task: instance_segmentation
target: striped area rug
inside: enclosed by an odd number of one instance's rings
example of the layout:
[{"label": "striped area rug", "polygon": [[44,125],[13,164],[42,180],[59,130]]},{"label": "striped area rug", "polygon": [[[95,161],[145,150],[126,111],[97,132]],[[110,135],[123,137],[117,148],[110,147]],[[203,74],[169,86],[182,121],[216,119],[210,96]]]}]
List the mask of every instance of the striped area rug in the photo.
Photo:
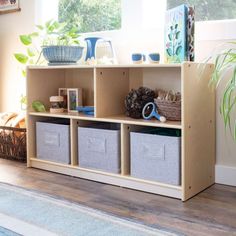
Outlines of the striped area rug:
[{"label": "striped area rug", "polygon": [[163,231],[160,229],[156,229],[139,224],[113,216],[107,214],[93,209],[63,200],[58,199],[36,192],[5,184],[0,184],[0,236],[16,236],[20,235],[35,236],[53,236],[57,235],[74,236],[154,236],[176,236],[175,233]]}]

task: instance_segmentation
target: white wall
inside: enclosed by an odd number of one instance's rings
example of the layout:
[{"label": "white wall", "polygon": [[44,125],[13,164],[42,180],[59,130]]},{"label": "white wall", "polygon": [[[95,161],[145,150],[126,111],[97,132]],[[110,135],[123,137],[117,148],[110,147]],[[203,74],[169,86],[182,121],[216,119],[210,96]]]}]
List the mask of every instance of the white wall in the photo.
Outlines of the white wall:
[{"label": "white wall", "polygon": [[[224,125],[222,117],[220,114],[220,109],[219,109],[223,91],[225,87],[228,78],[230,77],[228,73],[225,77],[224,82],[220,84],[217,90],[216,97],[216,182],[218,183],[236,186],[236,141],[233,140],[228,128],[226,132]],[[228,40],[199,40],[197,43],[197,48],[198,54],[197,58],[200,59],[204,58],[209,55],[218,47],[222,50],[228,48],[227,42],[231,41],[236,39],[229,38]],[[235,110],[234,118],[236,121],[236,108]]]},{"label": "white wall", "polygon": [[[35,19],[34,10],[35,5],[39,9],[37,4],[41,0],[21,0],[21,5],[22,11],[18,13],[14,13],[0,16],[0,111],[13,110],[19,109],[19,99],[20,93],[19,87],[21,87],[22,82],[19,75],[18,64],[13,57],[13,53],[22,49],[18,39],[19,34],[27,33],[32,31]],[[129,22],[130,25],[125,25],[121,31],[104,32],[96,34],[102,36],[111,37],[120,63],[126,63],[130,62],[130,56],[132,52],[151,52],[156,51],[163,52],[163,28],[161,23],[154,29],[155,24],[146,25],[143,17],[146,13],[141,11],[142,0],[129,0],[130,4],[134,6],[131,8],[124,6],[124,13],[123,20],[132,18]],[[228,133],[225,133],[223,122],[218,109],[216,114],[217,120],[217,150],[216,181],[219,183],[231,184],[236,186],[236,144],[232,139]],[[206,25],[198,24],[196,30],[196,60],[201,61],[211,53],[216,46],[225,42],[231,40],[235,37],[235,33],[231,30],[236,27],[235,21],[228,21],[227,24],[222,23],[217,25],[211,22]],[[224,85],[217,90],[217,107],[219,107],[220,96]],[[40,19],[41,10],[36,13],[36,19]],[[132,8],[133,14],[130,14]],[[161,18],[160,23],[164,18]],[[158,22],[158,19],[153,21]]]},{"label": "white wall", "polygon": [[19,66],[13,56],[14,53],[24,50],[19,40],[19,35],[27,33],[32,32],[34,27],[34,20],[35,0],[21,0],[20,3],[21,10],[22,11],[3,15],[0,15],[0,111],[15,111],[20,109],[20,105],[19,100],[21,95],[25,89],[25,80],[22,78]]}]

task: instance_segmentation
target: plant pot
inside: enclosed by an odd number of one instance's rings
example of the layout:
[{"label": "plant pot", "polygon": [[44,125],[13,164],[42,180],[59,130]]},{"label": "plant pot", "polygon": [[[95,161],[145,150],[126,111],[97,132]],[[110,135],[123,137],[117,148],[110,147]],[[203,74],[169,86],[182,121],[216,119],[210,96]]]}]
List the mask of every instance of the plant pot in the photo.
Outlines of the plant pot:
[{"label": "plant pot", "polygon": [[42,48],[42,52],[45,58],[49,63],[50,64],[71,64],[76,63],[82,57],[83,47],[77,46],[43,46]]}]

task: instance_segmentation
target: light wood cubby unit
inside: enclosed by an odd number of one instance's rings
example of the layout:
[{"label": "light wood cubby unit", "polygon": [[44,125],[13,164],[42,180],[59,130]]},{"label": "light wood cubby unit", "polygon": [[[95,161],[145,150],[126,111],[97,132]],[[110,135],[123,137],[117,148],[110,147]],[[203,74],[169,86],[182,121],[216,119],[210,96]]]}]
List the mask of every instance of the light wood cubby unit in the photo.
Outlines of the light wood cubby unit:
[{"label": "light wood cubby unit", "polygon": [[[67,113],[53,114],[49,112],[34,112],[29,105],[27,113],[27,166],[64,174],[96,181],[181,199],[185,201],[210,186],[214,184],[215,150],[215,92],[208,86],[213,69],[213,64],[204,64],[204,70],[199,68],[199,63],[185,62],[181,64],[108,65],[86,66],[75,65],[67,66],[28,66],[27,71],[27,89],[28,105],[35,100],[40,100],[49,108],[49,97],[58,93],[58,88],[83,88],[83,104],[95,106],[95,113],[94,117],[76,113]],[[181,139],[181,185],[177,186],[130,177],[130,132],[136,131],[145,126],[180,129],[182,134]],[[121,174],[113,174],[101,171],[81,168],[78,161],[78,126],[90,122],[107,122],[120,124],[121,136]],[[169,121],[162,123],[156,120],[133,119],[125,116],[124,100],[129,91],[142,86],[146,86],[153,89],[160,89],[180,91],[182,95],[182,122]],[[71,164],[68,165],[37,159],[36,148],[36,122],[56,118],[62,118],[70,120],[70,142]],[[199,76],[199,70],[204,72]]]}]

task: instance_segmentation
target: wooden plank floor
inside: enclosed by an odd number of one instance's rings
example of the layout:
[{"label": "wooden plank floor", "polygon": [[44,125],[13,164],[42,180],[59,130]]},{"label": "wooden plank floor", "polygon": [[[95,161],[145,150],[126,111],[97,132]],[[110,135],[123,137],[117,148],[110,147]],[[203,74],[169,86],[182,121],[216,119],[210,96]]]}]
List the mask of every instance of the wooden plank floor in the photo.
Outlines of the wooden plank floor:
[{"label": "wooden plank floor", "polygon": [[107,212],[107,213],[155,227],[161,229],[165,229],[169,231],[178,233],[181,235],[198,235],[231,236],[236,235],[236,187],[232,187],[216,184],[188,201],[184,203],[179,200],[127,189],[62,175],[26,167],[24,164],[0,159],[0,182],[3,182],[33,190],[41,191],[41,192],[82,204],[87,206]]}]

